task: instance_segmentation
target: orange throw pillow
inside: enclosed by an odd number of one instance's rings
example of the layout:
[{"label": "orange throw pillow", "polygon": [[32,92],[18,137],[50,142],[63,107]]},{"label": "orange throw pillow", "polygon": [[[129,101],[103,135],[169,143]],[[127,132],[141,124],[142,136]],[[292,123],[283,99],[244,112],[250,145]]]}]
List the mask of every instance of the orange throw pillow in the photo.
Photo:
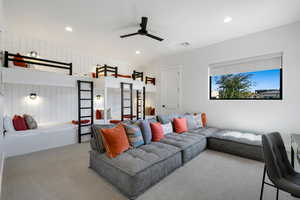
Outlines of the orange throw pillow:
[{"label": "orange throw pillow", "polygon": [[163,137],[164,139],[164,134],[163,129],[161,125],[162,124],[158,122],[154,123],[151,122],[150,124],[152,135],[152,141],[156,141],[154,142],[160,141]]},{"label": "orange throw pillow", "polygon": [[187,124],[187,119],[185,118],[174,118],[173,122],[174,124],[175,131],[176,133],[180,133],[187,132],[188,131]]},{"label": "orange throw pillow", "polygon": [[21,62],[17,62],[20,61],[24,61],[24,60],[18,52],[16,56],[14,56],[14,59],[17,60],[19,61],[16,61],[13,62],[15,66],[17,66],[27,68],[28,67],[27,63]]},{"label": "orange throw pillow", "polygon": [[206,113],[201,113],[202,127],[205,128],[207,124],[207,118]]},{"label": "orange throw pillow", "polygon": [[108,157],[113,158],[119,155],[130,148],[128,139],[124,128],[122,124],[118,124],[116,127],[107,129],[101,129],[103,141],[106,151]]}]

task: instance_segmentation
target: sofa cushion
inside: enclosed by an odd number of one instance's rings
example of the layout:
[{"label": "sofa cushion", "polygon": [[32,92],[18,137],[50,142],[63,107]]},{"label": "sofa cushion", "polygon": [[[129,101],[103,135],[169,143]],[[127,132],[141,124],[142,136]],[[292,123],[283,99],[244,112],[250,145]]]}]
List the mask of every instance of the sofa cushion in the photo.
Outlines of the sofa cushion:
[{"label": "sofa cushion", "polygon": [[186,118],[174,118],[173,122],[175,131],[177,133],[183,133],[188,131],[187,122]]},{"label": "sofa cushion", "polygon": [[236,131],[232,130],[228,130],[220,129],[220,130],[210,135],[211,138],[217,138],[225,140],[228,140],[240,143],[247,144],[251,145],[262,146],[261,137],[262,139],[261,134],[251,133]]},{"label": "sofa cushion", "polygon": [[166,135],[172,133],[173,133],[173,127],[171,122],[170,122],[166,124],[161,124],[161,127],[162,125],[164,135]]},{"label": "sofa cushion", "polygon": [[183,162],[185,163],[193,158],[201,152],[206,148],[206,137],[201,135],[187,132],[185,133],[180,134],[174,133],[172,133],[166,136],[162,139],[159,142],[167,144],[172,145],[181,149],[182,150]]},{"label": "sofa cushion", "polygon": [[219,130],[211,135],[208,139],[208,148],[215,150],[240,156],[260,161],[263,161],[262,145],[261,140],[261,136],[260,134],[252,133],[248,133],[236,131],[226,130]]},{"label": "sofa cushion", "polygon": [[115,124],[100,124],[102,125],[96,124],[98,125],[94,124],[92,126],[92,132],[95,142],[94,140],[94,145],[97,149],[97,151],[101,153],[105,152],[105,148],[103,142],[101,134],[101,129],[110,128],[112,128],[116,126]]},{"label": "sofa cushion", "polygon": [[94,151],[90,151],[90,167],[120,190],[124,194],[131,199],[135,198],[151,186],[156,183],[176,169],[180,167],[182,162],[180,149],[170,145],[156,142],[152,142],[151,144],[142,146],[136,149],[131,149],[117,157],[112,159],[107,158],[104,154],[100,154]]},{"label": "sofa cushion", "polygon": [[141,129],[143,137],[145,144],[150,144],[152,139],[152,134],[150,124],[148,120],[142,120],[138,122],[138,124]]},{"label": "sofa cushion", "polygon": [[201,113],[195,113],[194,115],[194,119],[196,124],[196,128],[202,128],[203,126],[202,117]]},{"label": "sofa cushion", "polygon": [[202,135],[208,137],[209,137],[216,132],[217,132],[221,129],[210,127],[206,127],[208,128],[196,128],[198,129],[189,130],[189,132]]},{"label": "sofa cushion", "polygon": [[122,124],[118,124],[117,126],[113,128],[101,129],[102,135],[103,143],[105,147],[106,153],[108,157],[113,158],[121,154],[130,148],[129,143],[124,126]]},{"label": "sofa cushion", "polygon": [[174,118],[178,118],[182,116],[178,114],[166,114],[164,115],[158,115],[157,117],[159,122],[163,123],[161,124],[166,124],[170,122],[174,122],[173,121]]},{"label": "sofa cushion", "polygon": [[183,117],[184,118],[186,118],[187,122],[187,124],[188,130],[192,130],[198,128],[199,128],[199,127],[196,122],[195,116],[192,114],[186,113],[188,114],[184,114]]},{"label": "sofa cushion", "polygon": [[132,147],[136,148],[144,144],[145,144],[144,141],[140,127],[138,125],[130,124],[132,125],[125,124],[124,125],[129,142]]},{"label": "sofa cushion", "polygon": [[164,134],[163,129],[161,123],[158,122],[154,123],[151,122],[150,124],[152,135],[152,141],[156,142],[162,140],[160,139],[164,138]]}]

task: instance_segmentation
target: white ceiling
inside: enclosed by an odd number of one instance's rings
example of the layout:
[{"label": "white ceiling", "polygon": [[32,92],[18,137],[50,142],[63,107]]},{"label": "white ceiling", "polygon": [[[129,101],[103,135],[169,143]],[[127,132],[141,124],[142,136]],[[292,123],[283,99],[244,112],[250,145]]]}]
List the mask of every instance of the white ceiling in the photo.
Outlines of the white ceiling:
[{"label": "white ceiling", "polygon": [[[172,54],[178,51],[183,51],[193,48],[197,48],[229,39],[279,26],[300,20],[300,0],[175,0],[47,0],[4,0],[4,9],[6,24],[9,30],[28,35],[37,38],[51,41],[89,53],[125,61],[137,65],[142,65],[155,58],[167,54]],[[141,16],[149,16],[148,27],[151,32],[165,38],[162,43],[143,36],[137,36],[120,40],[119,35],[135,32],[138,28]],[[224,24],[223,18],[230,15],[233,19],[232,23]],[[73,33],[65,32],[64,27],[68,25],[73,27]],[[184,48],[178,43],[188,42],[192,45]],[[135,50],[141,50],[140,56],[135,54]]]}]

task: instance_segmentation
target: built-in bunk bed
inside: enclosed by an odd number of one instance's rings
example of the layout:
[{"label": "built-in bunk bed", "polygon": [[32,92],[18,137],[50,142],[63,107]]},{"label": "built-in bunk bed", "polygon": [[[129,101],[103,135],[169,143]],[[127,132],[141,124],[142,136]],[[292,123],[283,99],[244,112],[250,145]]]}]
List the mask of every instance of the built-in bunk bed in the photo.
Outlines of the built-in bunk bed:
[{"label": "built-in bunk bed", "polygon": [[[103,66],[97,66],[96,71],[94,75],[95,79],[94,81],[95,87],[95,91],[102,91],[103,103],[104,116],[102,121],[95,121],[95,123],[105,123],[129,119],[142,119],[147,117],[145,112],[145,108],[147,99],[146,94],[148,92],[155,92],[155,78],[146,77],[147,81],[144,82],[144,73],[135,71],[130,75],[118,74],[118,68],[105,65]],[[116,112],[111,116],[107,114],[109,110],[114,109],[108,105],[110,96],[111,95],[115,96],[114,100],[119,103],[119,107],[116,105]]]},{"label": "built-in bunk bed", "polygon": [[[66,63],[58,61],[44,59],[31,57],[5,52],[3,66],[0,65],[0,84],[11,84],[48,86],[65,87],[76,87],[76,79],[78,78],[72,76],[73,69],[72,68],[72,63]],[[5,156],[6,157],[24,154],[37,151],[76,143],[77,141],[77,126],[66,122],[56,122],[58,123],[46,124],[38,124],[38,128],[21,131],[17,131],[14,129],[4,130],[3,135],[0,139],[1,152],[4,152]],[[42,69],[47,68],[62,70],[62,73],[57,73],[52,70],[48,72]],[[0,116],[1,120],[3,120],[4,116]],[[39,65],[39,69],[35,67]]]}]

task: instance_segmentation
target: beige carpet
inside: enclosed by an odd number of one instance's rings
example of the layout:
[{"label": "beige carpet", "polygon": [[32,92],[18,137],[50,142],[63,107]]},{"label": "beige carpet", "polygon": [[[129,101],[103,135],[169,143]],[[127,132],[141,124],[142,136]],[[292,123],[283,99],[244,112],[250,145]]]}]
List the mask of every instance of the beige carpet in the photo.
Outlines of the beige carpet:
[{"label": "beige carpet", "polygon": [[[2,200],[93,200],[97,199],[110,200],[126,199],[112,186],[90,169],[88,167],[88,156],[89,144],[76,144],[68,146],[34,153],[27,155],[7,159],[5,163]],[[246,200],[255,200],[259,198],[263,168],[262,163],[218,152],[207,150],[184,166],[180,168],[139,197],[138,200]],[[275,199],[275,190],[266,185],[265,196],[264,200],[271,200]],[[280,200],[286,200],[295,199],[286,193],[280,191]]]}]

